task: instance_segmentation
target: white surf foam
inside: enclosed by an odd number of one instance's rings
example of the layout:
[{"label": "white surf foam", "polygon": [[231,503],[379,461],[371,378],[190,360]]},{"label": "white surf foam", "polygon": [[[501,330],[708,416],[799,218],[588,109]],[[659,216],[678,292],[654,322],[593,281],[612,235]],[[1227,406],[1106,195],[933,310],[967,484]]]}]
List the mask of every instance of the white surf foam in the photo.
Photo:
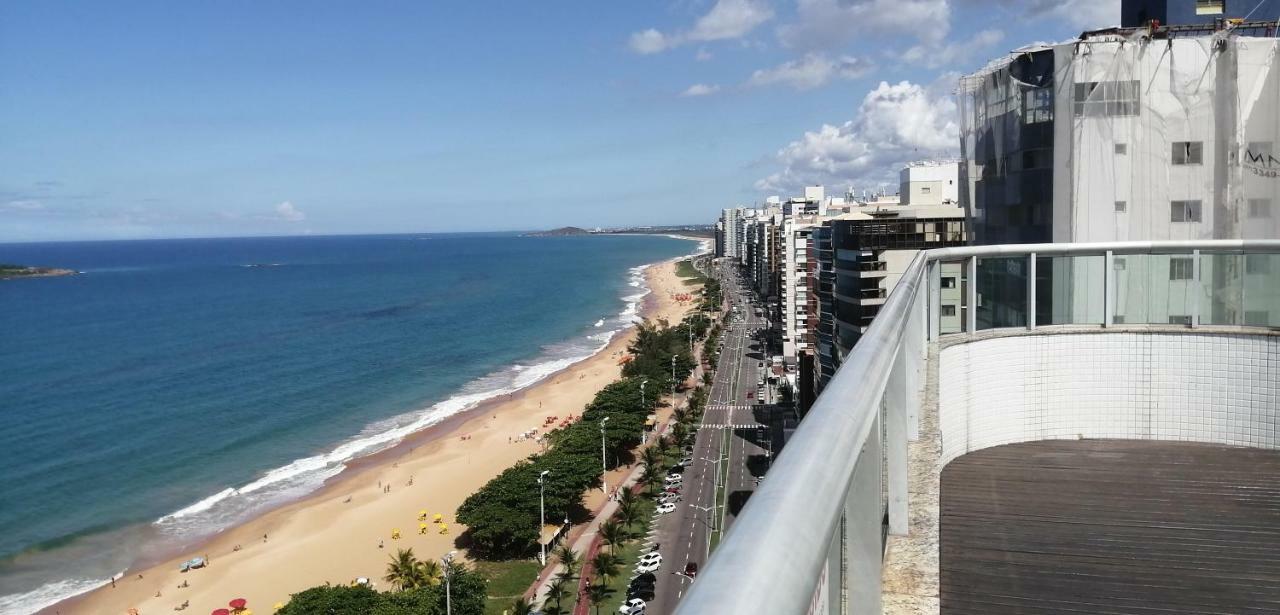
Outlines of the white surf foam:
[{"label": "white surf foam", "polygon": [[85,579],[81,578],[51,582],[29,592],[0,596],[0,615],[29,615],[63,600],[97,588],[106,582],[102,579]]}]

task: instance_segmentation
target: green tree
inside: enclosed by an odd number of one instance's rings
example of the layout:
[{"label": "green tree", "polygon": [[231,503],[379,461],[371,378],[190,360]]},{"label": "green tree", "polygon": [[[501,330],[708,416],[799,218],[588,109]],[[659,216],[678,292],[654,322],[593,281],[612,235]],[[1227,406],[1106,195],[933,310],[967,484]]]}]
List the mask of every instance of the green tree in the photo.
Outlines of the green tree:
[{"label": "green tree", "polygon": [[395,555],[390,556],[390,560],[384,580],[391,583],[402,591],[420,586],[425,579],[422,575],[422,567],[411,549],[399,549]]},{"label": "green tree", "polygon": [[619,523],[614,520],[610,519],[599,526],[598,532],[602,539],[610,548],[610,553],[616,555],[617,547],[627,539],[625,528]]},{"label": "green tree", "polygon": [[588,598],[591,604],[594,606],[596,615],[599,615],[601,606],[611,597],[614,591],[605,584],[602,583],[598,584],[593,584],[588,587]]},{"label": "green tree", "polygon": [[597,577],[604,579],[605,583],[617,575],[620,568],[620,559],[610,553],[601,551],[591,558],[591,563]]},{"label": "green tree", "polygon": [[566,540],[559,545],[553,550],[553,554],[560,564],[565,570],[566,578],[571,579],[575,578],[581,566],[581,559],[579,555]]},{"label": "green tree", "polygon": [[546,600],[554,602],[556,611],[562,611],[562,600],[568,595],[567,580],[562,578],[557,578],[548,585],[546,593]]},{"label": "green tree", "polygon": [[530,601],[523,597],[518,597],[512,604],[511,615],[530,615],[533,611],[533,606]]}]

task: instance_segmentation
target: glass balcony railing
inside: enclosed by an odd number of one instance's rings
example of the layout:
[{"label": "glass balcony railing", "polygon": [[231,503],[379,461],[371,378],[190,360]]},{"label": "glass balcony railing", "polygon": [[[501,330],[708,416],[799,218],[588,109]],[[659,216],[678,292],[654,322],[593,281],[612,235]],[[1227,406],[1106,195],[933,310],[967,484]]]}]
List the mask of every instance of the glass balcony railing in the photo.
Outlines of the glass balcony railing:
[{"label": "glass balcony railing", "polygon": [[881,613],[881,576],[886,535],[907,535],[907,441],[918,436],[930,343],[995,330],[1058,328],[1064,331],[1133,327],[1171,333],[1205,326],[1250,332],[1280,328],[1280,240],[1015,245],[949,248],[921,252],[906,271],[796,430],[679,605],[678,614],[805,613]]}]

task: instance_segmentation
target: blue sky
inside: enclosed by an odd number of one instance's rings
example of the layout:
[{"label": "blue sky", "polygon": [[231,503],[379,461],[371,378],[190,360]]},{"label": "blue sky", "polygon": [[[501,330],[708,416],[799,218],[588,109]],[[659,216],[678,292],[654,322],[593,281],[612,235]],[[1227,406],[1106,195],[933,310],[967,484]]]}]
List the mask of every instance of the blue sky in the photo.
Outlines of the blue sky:
[{"label": "blue sky", "polygon": [[666,2],[314,2],[91,2],[9,0],[0,4],[0,241],[212,236],[457,231],[711,222],[719,208],[750,203],[817,181],[836,191],[893,184],[898,164],[956,153],[955,107],[950,95],[956,76],[1030,42],[1063,40],[1118,21],[1119,0],[678,0]]}]

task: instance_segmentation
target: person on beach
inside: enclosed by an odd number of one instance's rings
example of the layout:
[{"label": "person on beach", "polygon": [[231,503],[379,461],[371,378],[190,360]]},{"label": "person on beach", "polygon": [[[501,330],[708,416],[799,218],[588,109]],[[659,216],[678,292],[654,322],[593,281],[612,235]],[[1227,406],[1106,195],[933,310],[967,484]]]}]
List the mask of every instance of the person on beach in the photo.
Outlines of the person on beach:
[{"label": "person on beach", "polygon": [[110,580],[111,584],[111,587],[114,588],[116,587],[115,579],[114,575]]}]

